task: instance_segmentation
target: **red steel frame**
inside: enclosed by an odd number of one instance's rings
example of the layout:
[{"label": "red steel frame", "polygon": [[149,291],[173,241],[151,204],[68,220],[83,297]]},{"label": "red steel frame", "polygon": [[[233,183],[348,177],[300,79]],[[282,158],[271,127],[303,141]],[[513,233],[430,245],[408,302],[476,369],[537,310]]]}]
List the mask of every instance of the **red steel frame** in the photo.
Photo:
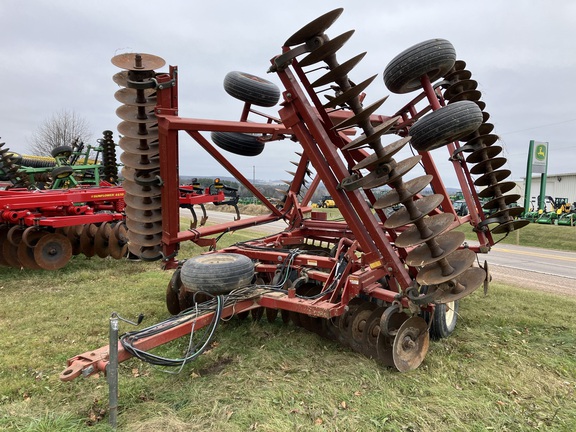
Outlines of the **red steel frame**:
[{"label": "red steel frame", "polygon": [[[259,307],[267,307],[299,312],[318,317],[329,318],[342,314],[350,298],[362,293],[389,303],[399,300],[406,308],[409,302],[399,293],[413,285],[413,275],[403,262],[406,251],[398,250],[392,245],[397,233],[384,230],[381,223],[386,220],[383,210],[375,211],[381,222],[376,220],[359,191],[346,191],[338,186],[350,174],[345,162],[351,166],[368,154],[363,150],[346,151],[344,162],[337,151],[350,141],[346,131],[336,132],[330,128],[333,124],[352,116],[353,112],[337,111],[329,114],[323,109],[306,76],[294,60],[293,72],[288,68],[277,72],[285,88],[279,119],[268,117],[266,123],[247,122],[248,113],[262,114],[245,105],[240,121],[221,121],[178,117],[177,68],[171,65],[169,73],[156,76],[159,85],[173,80],[175,85],[158,90],[158,104],[156,108],[159,129],[160,173],[163,183],[162,196],[163,228],[162,239],[166,268],[176,268],[175,256],[180,242],[190,240],[202,246],[216,247],[216,240],[209,237],[220,233],[259,225],[282,219],[288,222],[288,228],[280,233],[219,251],[241,253],[257,261],[255,271],[271,280],[279,262],[284,262],[289,254],[280,250],[250,249],[251,244],[279,247],[302,244],[307,238],[339,245],[336,257],[344,256],[349,264],[336,279],[338,258],[302,254],[295,256],[292,267],[300,270],[306,268],[306,277],[324,284],[337,279],[337,287],[314,300],[297,298],[294,289],[288,289],[288,294],[265,294],[253,300],[246,300],[224,310],[223,317]],[[185,131],[205,150],[270,210],[270,215],[251,217],[232,222],[180,231],[179,208],[178,131]],[[283,208],[279,209],[262,195],[200,132],[219,131],[264,134],[270,141],[280,139],[285,135],[295,135],[304,150]],[[422,152],[422,161],[427,173],[433,175],[432,185],[434,192],[444,195],[443,211],[455,214],[454,226],[469,222],[475,226],[484,219],[479,200],[466,164],[452,160],[468,208],[477,210],[464,217],[457,216],[431,155]],[[422,80],[423,92],[396,113],[401,119],[396,128],[400,135],[406,135],[409,126],[428,111],[439,108],[443,102],[425,76]],[[108,360],[108,346],[73,357],[67,361],[69,366],[59,377],[63,380],[70,380],[82,374],[88,375],[105,370]],[[305,218],[312,195],[321,179],[346,220],[342,222]],[[190,320],[173,329],[139,341],[136,346],[142,349],[150,349],[189,333],[192,323],[198,328],[211,322],[212,313]],[[303,200],[297,200],[298,188],[305,176],[308,160],[318,172]],[[486,252],[493,241],[489,233],[478,232],[479,246],[470,248],[478,252]],[[369,120],[375,125],[392,118],[373,114]],[[128,359],[131,355],[119,344],[119,362]],[[389,277],[389,289],[384,289],[379,282],[385,276]],[[425,100],[429,104],[418,111],[415,105]],[[450,154],[459,146],[457,142],[447,146]],[[372,203],[376,200],[368,189],[366,195]],[[356,251],[362,251],[362,257],[358,259]]]}]

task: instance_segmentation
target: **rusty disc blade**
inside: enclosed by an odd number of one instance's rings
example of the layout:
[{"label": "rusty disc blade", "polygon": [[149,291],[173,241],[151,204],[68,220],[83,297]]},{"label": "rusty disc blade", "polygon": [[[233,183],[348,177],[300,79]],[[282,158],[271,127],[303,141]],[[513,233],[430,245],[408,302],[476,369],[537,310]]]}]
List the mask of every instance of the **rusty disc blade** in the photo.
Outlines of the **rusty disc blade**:
[{"label": "rusty disc blade", "polygon": [[444,213],[432,216],[422,219],[422,221],[431,232],[429,235],[423,237],[416,225],[411,226],[400,234],[395,241],[395,245],[401,248],[405,248],[421,244],[437,236],[449,228],[454,220],[454,215],[447,213]]},{"label": "rusty disc blade", "polygon": [[162,219],[162,214],[161,209],[147,210],[141,210],[128,207],[125,210],[126,216],[128,220],[134,221],[142,223],[151,223],[160,222]]},{"label": "rusty disc blade", "polygon": [[119,142],[120,148],[126,152],[129,152],[134,154],[141,155],[153,156],[159,154],[159,144],[158,140],[154,139],[139,139],[124,137],[122,137]]},{"label": "rusty disc blade", "polygon": [[482,198],[489,198],[497,196],[502,195],[512,190],[516,187],[516,183],[512,181],[504,182],[495,184],[484,189],[478,192],[478,196]]},{"label": "rusty disc blade", "polygon": [[82,225],[75,225],[68,227],[67,234],[66,234],[72,246],[72,251],[73,255],[77,255],[81,253],[80,237],[82,233],[84,226]]},{"label": "rusty disc blade", "polygon": [[468,79],[464,79],[452,83],[446,90],[443,95],[444,98],[449,100],[450,99],[463,91],[476,90],[478,86],[478,82],[474,80]]},{"label": "rusty disc blade", "polygon": [[155,89],[143,89],[139,90],[130,88],[122,88],[115,92],[114,96],[116,100],[124,104],[129,106],[146,107],[152,107],[157,104],[156,91]]},{"label": "rusty disc blade", "polygon": [[507,178],[511,175],[511,171],[506,169],[501,169],[503,170],[498,170],[489,172],[476,179],[474,182],[474,185],[479,186],[489,186],[502,181]]},{"label": "rusty disc blade", "polygon": [[86,224],[83,228],[82,233],[80,236],[80,249],[83,254],[88,257],[91,257],[95,255],[94,240],[96,234],[98,229],[97,225],[91,224]]},{"label": "rusty disc blade", "polygon": [[124,53],[114,56],[111,60],[112,64],[121,69],[138,71],[153,70],[163,67],[166,63],[164,59],[154,55],[141,53]]},{"label": "rusty disc blade", "polygon": [[509,205],[517,202],[521,197],[519,194],[513,194],[511,195],[507,195],[499,197],[487,202],[483,206],[484,209],[490,210],[498,208],[498,209],[502,209]]},{"label": "rusty disc blade", "polygon": [[467,136],[462,138],[461,141],[468,141],[480,135],[485,135],[489,134],[493,131],[494,127],[495,126],[491,123],[482,123],[476,131],[475,131],[471,134]]},{"label": "rusty disc blade", "polygon": [[124,71],[117,72],[117,73],[113,75],[113,81],[118,85],[123,87],[127,87],[128,75],[128,71],[124,70]]},{"label": "rusty disc blade", "polygon": [[470,173],[474,175],[484,174],[490,171],[498,169],[505,165],[507,161],[507,159],[503,157],[495,157],[497,158],[488,159],[475,165],[470,169]]},{"label": "rusty disc blade", "polygon": [[381,124],[375,127],[373,133],[369,135],[363,134],[358,137],[344,146],[341,150],[348,150],[366,145],[371,143],[382,135],[387,133],[396,123],[400,118],[400,116],[396,116],[387,120]]},{"label": "rusty disc blade", "polygon": [[480,135],[472,139],[467,143],[468,145],[477,146],[483,146],[487,147],[491,146],[496,143],[499,139],[498,135],[487,133],[489,134]]},{"label": "rusty disc blade", "polygon": [[72,247],[68,238],[60,234],[49,233],[40,239],[34,249],[34,257],[36,262],[42,269],[49,270],[56,270],[66,266],[72,255]]},{"label": "rusty disc blade", "polygon": [[[23,267],[27,269],[35,269],[37,270],[42,268],[36,263],[34,256],[34,247],[30,246],[23,242],[21,242],[17,248],[17,258]],[[42,232],[42,234],[47,234],[46,232]]]},{"label": "rusty disc blade", "polygon": [[127,229],[124,222],[118,222],[113,228],[108,244],[109,253],[112,258],[117,259],[122,259],[127,255],[128,249],[127,242],[128,244]]},{"label": "rusty disc blade", "polygon": [[[421,219],[437,208],[444,199],[444,196],[440,194],[431,194],[413,201],[412,203],[404,201],[405,206],[391,215],[384,223],[384,227],[388,229],[395,229],[399,227],[411,224],[420,219]],[[408,206],[414,207],[411,215]]]},{"label": "rusty disc blade", "polygon": [[163,258],[162,250],[162,246],[160,245],[154,245],[156,246],[142,247],[140,254],[140,258],[144,261],[155,261],[159,260]]},{"label": "rusty disc blade", "polygon": [[345,129],[355,125],[357,125],[368,119],[387,99],[389,97],[387,96],[377,101],[365,108],[363,110],[351,117],[332,127],[332,129],[336,130]]},{"label": "rusty disc blade", "polygon": [[151,197],[141,197],[133,195],[126,194],[124,198],[127,207],[130,207],[141,210],[152,210],[161,208],[161,198],[159,194],[155,196]]},{"label": "rusty disc blade", "polygon": [[305,25],[291,36],[284,42],[284,46],[288,46],[300,45],[315,36],[323,34],[338,18],[343,11],[343,8],[338,8],[324,14]]},{"label": "rusty disc blade", "polygon": [[519,229],[529,224],[530,223],[528,220],[519,219],[503,223],[490,230],[491,234],[499,234],[508,233]]},{"label": "rusty disc blade", "polygon": [[340,79],[345,78],[350,71],[361,61],[366,54],[366,51],[348,60],[343,63],[332,69],[327,73],[322,76],[312,83],[311,82],[311,87],[315,88],[321,86],[328,84],[332,82],[336,82]]},{"label": "rusty disc blade", "polygon": [[329,57],[334,54],[345,44],[355,31],[356,30],[350,30],[336,37],[323,43],[322,45],[315,49],[309,54],[301,60],[299,61],[299,65],[302,67],[308,66],[321,61]]},{"label": "rusty disc blade", "polygon": [[457,81],[463,80],[467,80],[471,78],[472,77],[472,73],[468,70],[465,69],[459,70],[452,69],[450,73],[449,73],[443,78],[446,80],[452,83],[459,82]]},{"label": "rusty disc blade", "polygon": [[18,249],[19,245],[13,245],[10,241],[6,241],[0,245],[2,250],[2,254],[4,259],[8,264],[8,266],[15,268],[21,268],[22,264],[18,258]]},{"label": "rusty disc blade", "polygon": [[25,228],[21,226],[18,225],[14,225],[8,230],[7,235],[7,242],[12,244],[13,246],[17,246],[20,244]]},{"label": "rusty disc blade", "polygon": [[135,246],[142,248],[143,247],[152,247],[160,245],[162,237],[161,232],[150,234],[142,234],[134,232],[129,229],[128,234],[129,244],[128,242],[130,251],[132,251],[132,247]]},{"label": "rusty disc blade", "polygon": [[349,345],[354,351],[363,352],[363,346],[364,332],[367,327],[367,320],[375,309],[377,308],[377,304],[370,302],[363,302],[356,310],[352,318]]},{"label": "rusty disc blade", "polygon": [[416,369],[423,361],[427,353],[429,346],[429,337],[428,326],[425,320],[415,315],[404,322],[398,331],[393,343],[393,359],[395,367],[401,372],[405,372]]},{"label": "rusty disc blade", "polygon": [[130,195],[140,198],[144,198],[159,197],[161,193],[160,187],[154,186],[141,186],[132,181],[126,179],[122,182],[122,186],[125,190],[126,194],[124,198],[128,204],[127,196]]},{"label": "rusty disc blade", "polygon": [[154,113],[154,109],[150,110],[143,107],[137,107],[125,105],[119,106],[116,111],[116,115],[125,121],[140,123],[153,124],[157,123],[157,119]]},{"label": "rusty disc blade", "polygon": [[9,267],[11,266],[4,256],[2,249],[4,249],[1,247],[5,244],[3,243],[8,243],[7,240],[7,234],[10,228],[10,226],[5,224],[0,224],[0,266]]},{"label": "rusty disc blade", "polygon": [[380,158],[377,153],[375,153],[366,157],[353,167],[353,170],[357,170],[364,169],[372,170],[382,163],[386,163],[390,161],[394,156],[398,152],[410,141],[410,137],[406,137],[389,144],[382,150]]},{"label": "rusty disc blade", "polygon": [[419,284],[424,285],[437,285],[451,280],[463,273],[472,266],[476,259],[476,253],[469,249],[459,249],[444,258],[453,270],[448,274],[443,274],[444,271],[439,260],[422,268],[417,275],[416,279]]},{"label": "rusty disc blade", "polygon": [[332,99],[324,105],[324,108],[335,108],[348,102],[359,96],[378,75],[376,74],[358,84],[351,87],[342,93]]},{"label": "rusty disc blade", "polygon": [[450,99],[448,103],[452,103],[465,100],[472,101],[479,101],[482,95],[480,91],[476,90],[466,90],[468,91],[463,91],[455,95]]},{"label": "rusty disc blade", "polygon": [[102,222],[99,227],[94,238],[94,248],[96,255],[102,258],[106,258],[109,254],[109,248],[108,248],[110,237],[112,232],[112,228],[108,222]]},{"label": "rusty disc blade", "polygon": [[[397,181],[415,167],[419,163],[422,158],[422,155],[416,155],[398,162],[396,166],[392,171],[389,176],[388,183],[393,183]],[[369,188],[373,188],[383,185],[370,183],[365,187]]]},{"label": "rusty disc blade", "polygon": [[366,324],[362,333],[362,340],[361,345],[363,354],[370,358],[377,359],[378,357],[377,347],[378,343],[378,337],[380,333],[380,319],[386,307],[376,307],[366,319]]},{"label": "rusty disc blade", "polygon": [[161,222],[146,223],[134,221],[129,219],[126,220],[126,225],[128,229],[128,236],[131,241],[132,239],[131,234],[133,233],[143,235],[152,235],[157,234],[162,232],[162,226]]},{"label": "rusty disc blade", "polygon": [[124,152],[120,155],[120,159],[125,166],[129,168],[140,170],[154,170],[159,168],[160,166],[158,157],[150,157],[146,155]]},{"label": "rusty disc blade", "polygon": [[434,238],[432,241],[436,243],[441,252],[440,254],[433,256],[431,248],[429,244],[423,244],[409,252],[405,261],[407,265],[414,267],[421,267],[437,261],[445,257],[458,249],[462,245],[465,240],[465,235],[463,232],[455,231],[450,231]]},{"label": "rusty disc blade", "polygon": [[44,231],[34,226],[26,228],[23,232],[21,236],[21,243],[25,243],[29,247],[34,247],[39,239],[41,238]]},{"label": "rusty disc blade", "polygon": [[442,290],[442,286],[438,287],[430,287],[430,289],[435,289],[440,292],[434,302],[439,304],[452,302],[468,296],[478,288],[483,285],[486,278],[486,273],[484,269],[477,267],[471,267],[458,277],[454,279],[454,286],[458,288],[456,289],[449,290],[450,286],[445,290]]},{"label": "rusty disc blade", "polygon": [[131,138],[139,139],[143,138],[151,140],[158,139],[159,135],[157,125],[151,125],[144,123],[140,123],[124,121],[119,123],[117,127],[119,134]]},{"label": "rusty disc blade", "polygon": [[179,295],[182,285],[180,275],[181,270],[178,267],[174,272],[168,284],[166,294],[166,303],[168,311],[173,315],[179,314],[182,310],[180,306]]},{"label": "rusty disc blade", "polygon": [[524,213],[524,208],[519,206],[515,207],[507,207],[501,210],[491,213],[488,217],[492,219],[492,218],[499,219],[497,218],[508,217],[515,218],[519,216],[523,213]]},{"label": "rusty disc blade", "polygon": [[488,159],[492,159],[502,152],[502,147],[497,145],[492,146],[483,148],[475,151],[469,155],[466,159],[466,163],[477,163],[482,162]]},{"label": "rusty disc blade", "polygon": [[429,185],[434,176],[431,175],[423,175],[410,180],[402,184],[401,186],[404,190],[401,197],[398,190],[391,190],[381,197],[374,203],[373,208],[380,209],[394,206],[401,203],[405,196],[414,196],[420,192],[428,185]]}]

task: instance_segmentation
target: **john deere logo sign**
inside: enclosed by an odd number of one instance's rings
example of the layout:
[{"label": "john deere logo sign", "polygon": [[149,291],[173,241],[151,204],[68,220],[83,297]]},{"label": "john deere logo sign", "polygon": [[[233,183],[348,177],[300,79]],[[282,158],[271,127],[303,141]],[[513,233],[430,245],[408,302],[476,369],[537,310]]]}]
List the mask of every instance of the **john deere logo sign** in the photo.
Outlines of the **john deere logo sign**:
[{"label": "john deere logo sign", "polygon": [[537,144],[535,158],[539,161],[545,161],[546,159],[547,148],[546,145],[542,144],[539,144],[538,146]]},{"label": "john deere logo sign", "polygon": [[532,163],[533,173],[546,173],[548,143],[544,142],[534,142],[534,151]]}]

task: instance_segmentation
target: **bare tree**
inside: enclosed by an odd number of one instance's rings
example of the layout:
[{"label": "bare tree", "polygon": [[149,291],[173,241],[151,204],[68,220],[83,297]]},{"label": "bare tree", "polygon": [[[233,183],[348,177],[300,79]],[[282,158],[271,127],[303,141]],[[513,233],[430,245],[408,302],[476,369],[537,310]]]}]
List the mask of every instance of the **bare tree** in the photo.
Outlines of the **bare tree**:
[{"label": "bare tree", "polygon": [[30,144],[31,153],[36,155],[49,156],[53,148],[66,145],[72,145],[73,141],[77,140],[80,142],[88,142],[91,138],[90,128],[88,122],[73,111],[64,110],[54,114],[40,125],[32,135]]}]

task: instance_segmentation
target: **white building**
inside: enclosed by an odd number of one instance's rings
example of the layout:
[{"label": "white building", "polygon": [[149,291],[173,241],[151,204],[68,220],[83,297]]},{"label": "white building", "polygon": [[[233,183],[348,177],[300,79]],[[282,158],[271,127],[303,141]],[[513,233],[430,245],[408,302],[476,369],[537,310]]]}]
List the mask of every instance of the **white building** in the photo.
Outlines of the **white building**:
[{"label": "white building", "polygon": [[[546,189],[545,196],[550,196],[554,198],[567,198],[570,203],[576,202],[576,173],[564,173],[562,174],[548,174],[546,181]],[[535,203],[536,208],[537,206],[536,200],[540,193],[541,174],[537,174],[532,177],[531,188],[531,198]],[[518,204],[526,208],[530,208],[530,205],[524,206],[525,177],[520,180],[516,181],[517,187],[509,193],[517,193],[521,195],[521,198]]]}]

